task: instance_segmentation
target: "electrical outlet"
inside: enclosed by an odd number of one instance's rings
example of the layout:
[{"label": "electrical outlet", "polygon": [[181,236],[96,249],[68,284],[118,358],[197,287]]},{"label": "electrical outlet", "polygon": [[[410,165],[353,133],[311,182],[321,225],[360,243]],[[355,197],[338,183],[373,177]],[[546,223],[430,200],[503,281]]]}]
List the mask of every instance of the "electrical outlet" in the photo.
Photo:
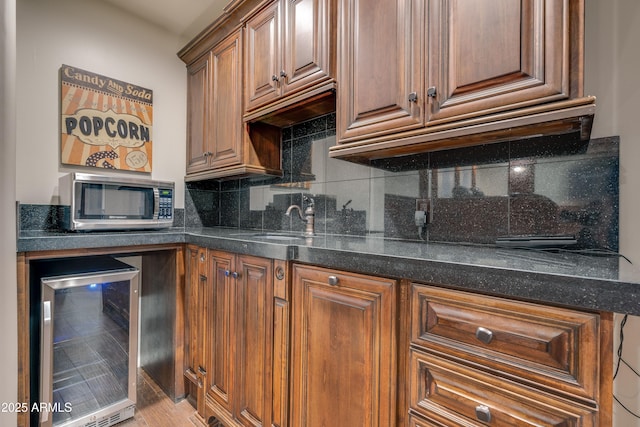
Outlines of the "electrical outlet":
[{"label": "electrical outlet", "polygon": [[430,199],[416,199],[416,225],[418,221],[418,216],[423,217],[423,215],[417,212],[424,212],[424,223],[429,224],[432,218],[431,215],[430,203]]},{"label": "electrical outlet", "polygon": [[430,204],[430,200],[428,199],[416,199],[416,211],[423,211],[428,212],[429,210]]}]

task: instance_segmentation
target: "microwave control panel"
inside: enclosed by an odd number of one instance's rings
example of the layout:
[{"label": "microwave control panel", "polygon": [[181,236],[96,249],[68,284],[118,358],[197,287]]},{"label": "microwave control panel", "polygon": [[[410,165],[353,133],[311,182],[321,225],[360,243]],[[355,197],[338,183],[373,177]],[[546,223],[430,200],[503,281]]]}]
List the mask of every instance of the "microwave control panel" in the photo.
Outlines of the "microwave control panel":
[{"label": "microwave control panel", "polygon": [[173,207],[172,205],[173,201],[173,190],[160,188],[159,191],[159,208],[158,219],[172,219]]}]

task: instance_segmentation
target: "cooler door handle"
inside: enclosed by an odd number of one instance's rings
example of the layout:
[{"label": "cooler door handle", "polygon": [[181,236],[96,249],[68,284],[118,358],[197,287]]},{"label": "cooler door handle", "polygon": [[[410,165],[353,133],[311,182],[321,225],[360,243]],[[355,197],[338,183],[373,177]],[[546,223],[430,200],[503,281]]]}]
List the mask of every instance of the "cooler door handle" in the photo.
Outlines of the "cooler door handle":
[{"label": "cooler door handle", "polygon": [[[52,329],[51,306],[51,301],[43,301],[42,343],[41,378],[41,401],[45,403],[51,403],[52,397],[51,379],[52,375],[51,369],[53,352],[52,346],[53,344]],[[42,423],[47,422],[49,417],[49,412],[45,410],[40,415]]]}]

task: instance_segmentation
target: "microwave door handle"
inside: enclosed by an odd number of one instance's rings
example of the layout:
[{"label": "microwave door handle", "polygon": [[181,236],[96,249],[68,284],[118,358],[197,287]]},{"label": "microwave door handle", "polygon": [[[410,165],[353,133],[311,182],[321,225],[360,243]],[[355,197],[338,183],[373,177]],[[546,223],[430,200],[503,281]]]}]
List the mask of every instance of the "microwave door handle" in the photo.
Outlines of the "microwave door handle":
[{"label": "microwave door handle", "polygon": [[159,189],[156,187],[153,188],[154,198],[154,208],[153,219],[156,220],[159,218],[160,211],[159,204],[160,200]]},{"label": "microwave door handle", "polygon": [[[52,375],[52,365],[53,347],[52,326],[51,305],[51,301],[44,301],[42,309],[43,311],[43,320],[42,325],[43,329],[42,342],[41,380],[41,400],[45,403],[51,403],[52,397],[51,381]],[[41,412],[41,423],[47,423],[49,416],[49,411],[46,410]]]}]

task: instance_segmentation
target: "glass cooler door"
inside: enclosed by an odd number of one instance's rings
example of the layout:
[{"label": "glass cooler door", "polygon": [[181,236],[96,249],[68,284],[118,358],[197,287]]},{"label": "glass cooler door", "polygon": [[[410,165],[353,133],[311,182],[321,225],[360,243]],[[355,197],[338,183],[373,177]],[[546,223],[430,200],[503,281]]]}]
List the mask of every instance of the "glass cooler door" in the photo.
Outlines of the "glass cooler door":
[{"label": "glass cooler door", "polygon": [[80,426],[90,425],[109,426],[132,416],[135,406],[136,382],[138,295],[138,270],[125,270],[74,276],[42,278],[41,359],[41,399],[40,424],[44,426]]}]

